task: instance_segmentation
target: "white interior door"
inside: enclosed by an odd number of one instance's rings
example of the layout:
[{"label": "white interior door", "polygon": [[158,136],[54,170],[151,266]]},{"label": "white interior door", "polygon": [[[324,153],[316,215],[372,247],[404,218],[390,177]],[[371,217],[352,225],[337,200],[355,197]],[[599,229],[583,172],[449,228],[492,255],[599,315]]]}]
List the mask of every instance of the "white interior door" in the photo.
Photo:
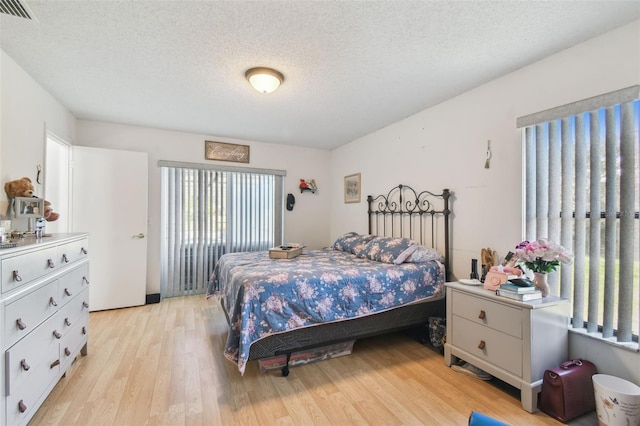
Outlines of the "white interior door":
[{"label": "white interior door", "polygon": [[94,311],[144,305],[146,292],[147,225],[148,158],[146,153],[74,146],[72,166],[73,205],[72,232],[90,232],[90,310]]}]

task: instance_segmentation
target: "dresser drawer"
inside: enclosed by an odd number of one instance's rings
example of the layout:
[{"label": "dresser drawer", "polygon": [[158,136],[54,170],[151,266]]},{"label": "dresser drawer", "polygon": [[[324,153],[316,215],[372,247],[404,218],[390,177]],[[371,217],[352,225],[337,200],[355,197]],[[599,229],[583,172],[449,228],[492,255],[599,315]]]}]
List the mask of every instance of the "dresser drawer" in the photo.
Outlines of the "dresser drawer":
[{"label": "dresser drawer", "polygon": [[496,330],[510,335],[520,339],[522,338],[522,328],[521,309],[464,293],[456,291],[453,294],[455,310],[452,314],[465,318],[470,321]]},{"label": "dresser drawer", "polygon": [[85,319],[88,315],[89,309],[88,301],[89,297],[89,293],[87,289],[82,291],[72,300],[69,303],[59,310],[55,320],[57,330],[58,330],[64,335],[78,323]]},{"label": "dresser drawer", "polygon": [[57,260],[62,264],[70,264],[85,258],[88,258],[88,237],[80,240],[71,242],[58,246],[57,253],[58,253]]},{"label": "dresser drawer", "polygon": [[84,263],[59,277],[59,289],[60,293],[58,297],[60,301],[59,305],[61,306],[65,305],[87,287],[89,282],[89,263]]},{"label": "dresser drawer", "polygon": [[60,350],[61,367],[64,371],[69,367],[79,352],[83,345],[87,343],[88,333],[88,316],[85,315],[80,321],[76,322],[66,334],[61,341]]},{"label": "dresser drawer", "polygon": [[55,328],[55,317],[52,317],[23,339],[5,352],[5,369],[6,373],[5,382],[5,387],[7,395],[13,394],[19,389],[24,387],[24,383],[30,380],[30,376],[37,376],[45,374],[48,376],[51,370],[57,371],[55,365],[51,368],[52,364],[59,359],[59,351],[60,341],[62,337],[56,338],[53,333]]},{"label": "dresser drawer", "polygon": [[[490,363],[510,372],[518,377],[522,377],[522,340],[471,321],[454,315],[452,327],[452,340],[451,344],[464,350],[471,354],[483,359]],[[479,348],[480,343],[484,343],[483,348]]]},{"label": "dresser drawer", "polygon": [[56,262],[57,256],[57,247],[51,247],[46,249],[26,253],[19,256],[15,256],[2,259],[1,266],[1,280],[2,278],[1,289],[2,293],[10,291],[45,275],[52,272],[54,268],[58,266]]},{"label": "dresser drawer", "polygon": [[52,280],[41,287],[19,299],[18,299],[7,305],[5,310],[4,335],[6,340],[5,347],[9,347],[32,331],[47,318],[56,312],[58,308],[55,304],[59,294],[58,285],[58,280]]}]

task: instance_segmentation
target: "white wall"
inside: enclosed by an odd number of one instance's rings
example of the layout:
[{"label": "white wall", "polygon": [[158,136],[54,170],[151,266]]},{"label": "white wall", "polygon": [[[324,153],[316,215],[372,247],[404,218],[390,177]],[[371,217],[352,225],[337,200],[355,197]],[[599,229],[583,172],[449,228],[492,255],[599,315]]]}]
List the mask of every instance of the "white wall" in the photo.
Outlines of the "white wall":
[{"label": "white wall", "polygon": [[[284,239],[288,242],[300,242],[312,249],[328,246],[330,196],[329,163],[330,151],[223,138],[149,128],[79,120],[77,126],[77,144],[85,146],[147,152],[149,156],[149,207],[148,243],[147,294],[160,292],[160,170],[157,165],[159,160],[164,160],[237,166],[286,170],[285,193],[293,193],[296,199],[294,211],[285,211]],[[250,164],[244,164],[204,160],[204,140],[245,144],[250,146]],[[301,194],[298,188],[300,178],[315,179],[319,189],[315,194],[308,192]]]},{"label": "white wall", "polygon": [[[0,51],[0,144],[0,181],[3,187],[5,182],[28,176],[34,184],[36,195],[43,196],[43,186],[36,184],[37,166],[44,166],[46,132],[49,131],[70,143],[75,139],[75,129],[76,119],[65,107],[58,102],[9,57],[4,51]],[[6,212],[7,201],[3,189],[0,199],[0,213]],[[55,208],[55,200],[51,200]]]},{"label": "white wall", "polygon": [[[522,236],[522,212],[521,135],[516,126],[516,118],[525,115],[640,83],[640,20],[571,48],[486,84],[357,140],[331,152],[331,185],[334,194],[331,221],[331,238],[351,230],[363,232],[368,228],[363,216],[367,204],[343,204],[341,197],[344,176],[361,171],[363,194],[380,194],[400,183],[434,191],[447,187],[453,191],[453,274],[459,278],[469,277],[471,259],[480,257],[481,247],[492,247],[502,257],[519,242]],[[585,336],[571,334],[571,356],[592,360],[606,374],[629,373],[631,379],[640,384],[640,357],[638,353],[616,348]],[[490,138],[493,152],[490,169],[484,169],[486,147]],[[620,360],[614,367],[610,359]]]}]

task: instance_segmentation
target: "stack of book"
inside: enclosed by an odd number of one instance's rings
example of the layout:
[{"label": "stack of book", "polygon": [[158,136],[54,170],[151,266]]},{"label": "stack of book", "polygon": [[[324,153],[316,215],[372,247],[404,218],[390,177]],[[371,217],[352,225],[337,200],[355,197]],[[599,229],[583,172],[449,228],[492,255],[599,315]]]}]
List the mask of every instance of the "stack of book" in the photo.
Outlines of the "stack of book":
[{"label": "stack of book", "polygon": [[534,300],[542,298],[542,294],[541,291],[532,286],[524,287],[517,286],[508,282],[501,285],[496,291],[497,295],[521,301],[527,301]]}]

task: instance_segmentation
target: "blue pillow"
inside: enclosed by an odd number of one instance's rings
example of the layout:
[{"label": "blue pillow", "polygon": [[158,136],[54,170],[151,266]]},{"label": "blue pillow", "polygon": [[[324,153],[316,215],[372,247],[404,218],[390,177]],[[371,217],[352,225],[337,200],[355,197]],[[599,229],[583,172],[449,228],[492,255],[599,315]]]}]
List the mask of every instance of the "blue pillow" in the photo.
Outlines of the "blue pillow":
[{"label": "blue pillow", "polygon": [[381,237],[376,237],[368,242],[366,246],[357,254],[357,257],[370,259],[371,260],[386,263],[392,263],[399,264],[405,261],[418,247],[416,242],[407,238]]},{"label": "blue pillow", "polygon": [[333,249],[342,251],[347,252],[353,254],[357,254],[365,247],[368,242],[372,240],[375,236],[370,234],[360,235],[355,232],[350,232],[345,234],[337,239],[332,246]]}]

